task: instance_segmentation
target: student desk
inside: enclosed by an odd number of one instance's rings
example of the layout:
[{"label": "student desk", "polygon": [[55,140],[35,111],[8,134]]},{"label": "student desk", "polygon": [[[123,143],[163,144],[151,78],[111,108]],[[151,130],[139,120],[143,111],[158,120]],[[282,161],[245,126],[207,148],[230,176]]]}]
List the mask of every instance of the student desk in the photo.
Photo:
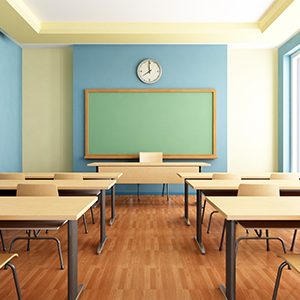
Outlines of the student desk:
[{"label": "student desk", "polygon": [[300,197],[241,197],[207,197],[207,201],[217,210],[223,215],[226,220],[226,283],[225,288],[222,284],[220,288],[227,300],[236,300],[236,247],[235,243],[236,229],[236,221],[246,220],[251,221],[279,221],[284,222],[287,224],[292,223],[296,227],[300,227]]},{"label": "student desk", "polygon": [[114,180],[118,180],[122,175],[122,173],[118,172],[101,172],[99,173],[91,172],[44,172],[32,172],[28,173],[24,173],[25,177],[25,179],[30,180],[50,180],[54,179],[54,175],[62,173],[63,174],[78,174],[82,175],[84,180],[103,180],[107,179]]},{"label": "student desk", "polygon": [[0,197],[0,221],[16,221],[25,220],[29,221],[36,220],[42,221],[49,220],[68,220],[68,300],[74,300],[78,298],[83,289],[83,285],[78,285],[78,227],[77,220],[93,205],[97,202],[97,197]]},{"label": "student desk", "polygon": [[187,180],[187,184],[196,190],[196,196],[197,200],[196,207],[196,234],[195,239],[198,246],[202,254],[205,254],[205,248],[202,242],[202,224],[201,220],[202,208],[202,192],[206,196],[237,196],[238,188],[240,183],[253,184],[275,184],[279,186],[281,195],[300,196],[300,181],[288,180],[224,180]]},{"label": "student desk", "polygon": [[[183,179],[184,185],[184,200],[185,210],[184,217],[187,225],[190,225],[189,217],[189,213],[188,209],[189,209],[188,205],[188,201],[189,185],[187,184],[187,180],[210,180],[212,179],[212,175],[217,173],[212,173],[184,172],[180,172],[176,174],[182,179]],[[241,175],[241,180],[269,180],[270,178],[271,173],[262,173],[260,174],[245,174]],[[221,173],[225,173],[223,172],[218,172]]]},{"label": "student desk", "polygon": [[[117,182],[114,180],[58,180],[44,180],[42,183],[51,184],[55,183],[59,191],[77,192],[96,191],[94,190],[101,191],[98,195],[98,199],[101,205],[100,208],[100,242],[97,251],[98,255],[101,252],[107,239],[106,234],[105,205],[105,191],[110,189]],[[0,195],[16,195],[17,184],[41,184],[40,180],[32,180],[28,181],[20,180],[0,180]],[[113,221],[111,218],[111,225]]]},{"label": "student desk", "polygon": [[[84,180],[119,180],[122,175],[122,173],[118,172],[103,172],[99,173],[91,172],[76,172],[78,173],[72,172],[31,172],[29,173],[24,173],[26,181],[27,180],[53,180],[55,174],[63,173],[64,174],[78,174],[82,175]],[[116,185],[113,185],[111,189],[111,216],[110,225],[112,225],[115,219],[115,197]]]},{"label": "student desk", "polygon": [[96,162],[88,164],[88,166],[96,167],[96,172],[121,172],[124,174],[117,183],[124,184],[177,184],[182,183],[180,179],[177,175],[178,172],[201,172],[201,168],[206,166],[210,166],[210,164],[202,162],[173,162],[151,163],[129,162]]}]

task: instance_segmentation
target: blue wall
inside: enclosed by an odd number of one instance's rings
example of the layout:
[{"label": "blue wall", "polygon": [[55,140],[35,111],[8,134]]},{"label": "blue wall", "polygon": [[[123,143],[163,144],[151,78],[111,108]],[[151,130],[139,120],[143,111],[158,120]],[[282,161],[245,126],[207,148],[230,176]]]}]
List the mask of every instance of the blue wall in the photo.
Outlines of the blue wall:
[{"label": "blue wall", "polygon": [[290,56],[294,53],[300,49],[300,32],[292,38],[278,49],[278,167],[279,171],[287,172],[291,171],[290,160],[291,154],[290,139],[291,123],[290,100],[291,102],[290,93]]},{"label": "blue wall", "polygon": [[22,171],[22,49],[3,34],[0,31],[0,172],[13,172]]},{"label": "blue wall", "polygon": [[[210,45],[80,45],[74,46],[73,59],[73,171],[94,171],[94,169],[86,166],[89,161],[84,160],[84,89],[89,88],[213,88],[217,90],[217,159],[207,161],[213,165],[203,171],[227,171],[227,46],[220,45],[216,46]],[[149,86],[139,81],[136,75],[136,67],[141,60],[149,57],[157,60],[162,64],[163,72],[161,80],[156,84]],[[182,192],[178,187],[172,187],[170,192]],[[153,187],[143,187],[143,192],[150,188],[153,192]],[[128,188],[123,191],[132,192]]]}]

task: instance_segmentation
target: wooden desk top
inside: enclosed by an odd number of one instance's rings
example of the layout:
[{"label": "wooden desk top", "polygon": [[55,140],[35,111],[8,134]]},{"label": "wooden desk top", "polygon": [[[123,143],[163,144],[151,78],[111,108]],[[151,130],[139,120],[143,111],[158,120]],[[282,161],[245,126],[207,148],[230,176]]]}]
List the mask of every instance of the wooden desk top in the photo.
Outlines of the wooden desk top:
[{"label": "wooden desk top", "polygon": [[300,197],[252,197],[241,196],[239,197],[207,197],[206,200],[228,220],[237,220],[235,221],[248,220],[256,221],[265,220],[295,220],[300,220]]},{"label": "wooden desk top", "polygon": [[300,188],[300,181],[296,180],[187,180],[187,182],[193,189],[198,190],[231,190],[238,189],[239,185],[239,184],[243,183],[244,184],[273,184],[278,185],[281,190],[299,190]]},{"label": "wooden desk top", "polygon": [[[122,175],[122,173],[120,172],[82,172],[78,173],[74,174],[80,174],[82,175],[84,179],[119,179]],[[54,174],[73,174],[75,173],[73,172],[32,172],[28,173],[24,173],[26,179],[54,179]]]},{"label": "wooden desk top", "polygon": [[77,197],[0,197],[0,220],[9,220],[13,221],[22,220],[77,220],[97,201],[97,197],[81,197],[75,196]]},{"label": "wooden desk top", "polygon": [[[219,173],[221,174],[225,172],[219,172],[209,173],[203,172],[205,173],[193,172],[178,172],[177,174],[180,178],[185,179],[189,178],[192,179],[203,179],[203,180],[207,179],[212,179],[212,175],[215,174]],[[244,174],[240,175],[242,179],[266,179],[264,180],[270,179],[270,174],[272,173],[262,173],[260,174]]]},{"label": "wooden desk top", "polygon": [[210,166],[210,164],[203,162],[171,162],[151,163],[131,162],[92,162],[94,163],[89,163],[88,166],[99,167],[148,167],[194,167],[201,167]]},{"label": "wooden desk top", "polygon": [[116,182],[116,180],[42,180],[44,181],[38,180],[0,180],[0,189],[5,190],[11,190],[16,189],[18,184],[56,184],[59,190],[109,190]]}]

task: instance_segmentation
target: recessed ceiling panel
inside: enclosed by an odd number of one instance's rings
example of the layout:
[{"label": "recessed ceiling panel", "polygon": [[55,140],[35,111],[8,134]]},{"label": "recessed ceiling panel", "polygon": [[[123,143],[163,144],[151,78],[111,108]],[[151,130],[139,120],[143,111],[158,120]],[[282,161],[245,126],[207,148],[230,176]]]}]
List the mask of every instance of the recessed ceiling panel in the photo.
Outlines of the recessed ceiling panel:
[{"label": "recessed ceiling panel", "polygon": [[234,23],[257,22],[274,1],[272,0],[206,0],[153,0],[149,1],[141,0],[21,0],[41,22],[197,22],[204,23],[208,22],[221,23],[227,22]]}]

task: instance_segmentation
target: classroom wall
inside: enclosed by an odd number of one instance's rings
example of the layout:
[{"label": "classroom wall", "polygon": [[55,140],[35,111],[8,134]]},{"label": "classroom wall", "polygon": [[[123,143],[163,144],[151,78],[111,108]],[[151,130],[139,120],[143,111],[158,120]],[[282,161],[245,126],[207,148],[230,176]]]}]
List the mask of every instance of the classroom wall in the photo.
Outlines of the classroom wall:
[{"label": "classroom wall", "polygon": [[27,172],[42,171],[72,171],[72,49],[67,47],[61,47],[59,48],[24,48],[23,51],[23,170]]},{"label": "classroom wall", "polygon": [[277,145],[277,49],[241,49],[229,48],[228,51],[228,171],[232,172],[253,173],[273,171],[277,171],[277,160],[278,156]]},{"label": "classroom wall", "polygon": [[[86,166],[89,161],[84,160],[84,89],[89,88],[215,88],[217,92],[217,151],[218,159],[208,161],[213,164],[207,171],[227,171],[227,47],[223,45],[216,46],[208,45],[93,45],[79,45],[74,47],[74,63],[73,86],[74,103],[73,108],[73,149],[74,153],[73,166],[73,171],[94,171],[94,169]],[[154,58],[161,63],[163,70],[163,74],[161,80],[156,84],[149,86],[140,82],[136,75],[136,68],[139,62],[148,57]]]},{"label": "classroom wall", "polygon": [[0,172],[17,172],[22,170],[22,49],[7,37],[0,32]]}]

